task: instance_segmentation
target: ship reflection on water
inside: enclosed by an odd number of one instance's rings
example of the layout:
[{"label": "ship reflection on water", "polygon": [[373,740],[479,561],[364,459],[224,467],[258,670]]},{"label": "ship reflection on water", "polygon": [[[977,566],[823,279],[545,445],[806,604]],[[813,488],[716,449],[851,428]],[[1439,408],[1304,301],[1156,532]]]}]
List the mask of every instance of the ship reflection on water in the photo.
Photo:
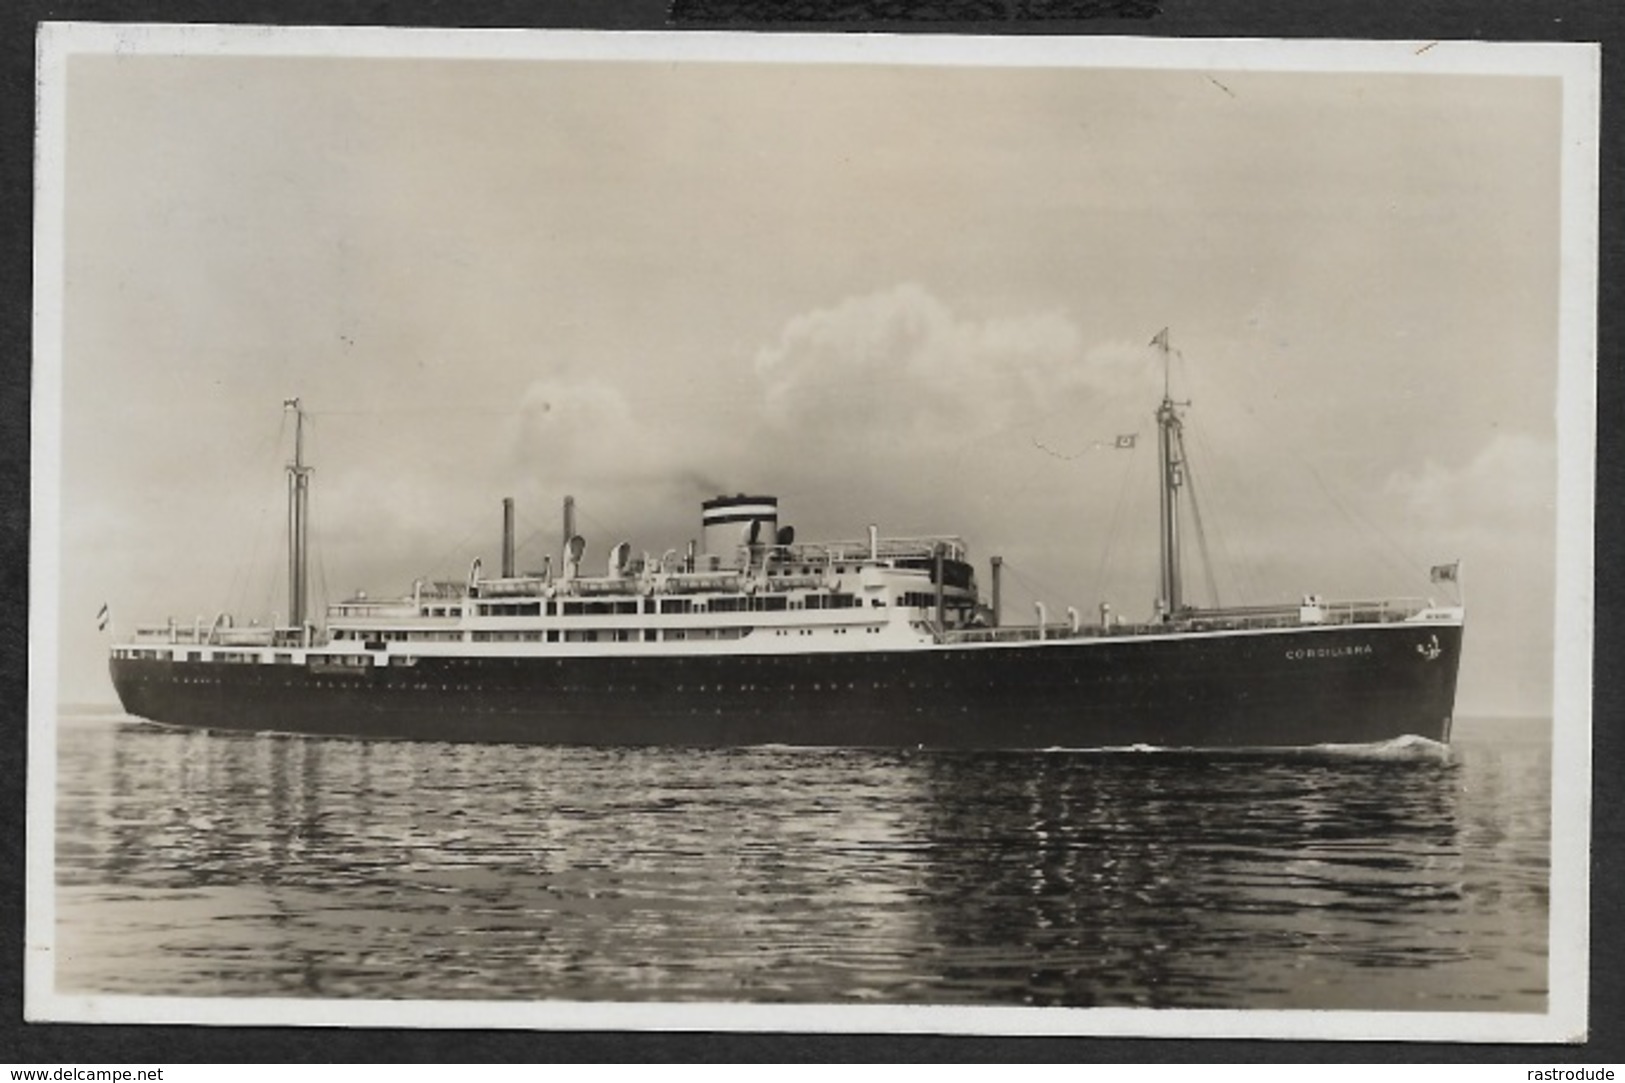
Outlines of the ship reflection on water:
[{"label": "ship reflection on water", "polygon": [[772,749],[713,751],[559,749],[358,742],[174,732],[129,722],[66,718],[59,729],[58,990],[73,993],[533,1000],[631,1000],[1544,1011],[1549,759],[1544,742],[1461,742],[1449,755],[1350,753],[1203,756],[1156,753],[949,754]]},{"label": "ship reflection on water", "polygon": [[1022,988],[1027,1002],[1049,1005],[1238,1006],[1399,1008],[1433,984],[1422,972],[1462,966],[1481,945],[1466,935],[1439,935],[1470,920],[1460,836],[1459,764],[1435,762],[1374,762],[1351,758],[1121,756],[1108,760],[1054,756],[1024,762],[975,759],[939,762],[932,773],[932,791],[957,798],[932,802],[930,834],[943,860],[932,861],[929,892],[938,933],[958,963],[942,974],[966,999],[1002,999],[1001,989]]}]

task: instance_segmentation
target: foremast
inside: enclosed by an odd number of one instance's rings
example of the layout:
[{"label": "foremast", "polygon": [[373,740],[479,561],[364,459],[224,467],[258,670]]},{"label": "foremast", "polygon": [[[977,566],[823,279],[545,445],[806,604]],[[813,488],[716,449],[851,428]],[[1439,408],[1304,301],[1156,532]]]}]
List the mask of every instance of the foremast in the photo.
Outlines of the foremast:
[{"label": "foremast", "polygon": [[293,462],[287,465],[288,489],[288,556],[288,627],[304,641],[308,619],[308,508],[309,480],[312,469],[305,464],[303,454],[303,433],[305,417],[299,397],[285,399],[284,408],[293,412],[295,419],[295,453]]},{"label": "foremast", "polygon": [[1169,330],[1165,328],[1151,341],[1162,353],[1164,380],[1164,394],[1156,413],[1159,436],[1160,585],[1157,605],[1159,616],[1164,621],[1175,619],[1183,610],[1179,517],[1179,491],[1185,484],[1185,456],[1182,421],[1177,407],[1189,403],[1179,403],[1171,398],[1169,378]]}]

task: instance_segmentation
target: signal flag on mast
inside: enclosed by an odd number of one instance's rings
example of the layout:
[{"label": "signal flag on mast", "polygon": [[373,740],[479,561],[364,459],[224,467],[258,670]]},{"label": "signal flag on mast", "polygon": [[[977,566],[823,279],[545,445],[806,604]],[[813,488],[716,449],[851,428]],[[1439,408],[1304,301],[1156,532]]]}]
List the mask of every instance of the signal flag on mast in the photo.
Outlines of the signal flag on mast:
[{"label": "signal flag on mast", "polygon": [[1117,449],[1134,449],[1136,445],[1137,434],[1123,434],[1116,437],[1114,447]]},{"label": "signal flag on mast", "polygon": [[98,631],[106,631],[110,624],[111,618],[109,605],[104,603],[97,614]]},{"label": "signal flag on mast", "polygon": [[1459,583],[1459,561],[1448,564],[1433,566],[1430,571],[1430,581],[1437,583],[1442,582]]}]

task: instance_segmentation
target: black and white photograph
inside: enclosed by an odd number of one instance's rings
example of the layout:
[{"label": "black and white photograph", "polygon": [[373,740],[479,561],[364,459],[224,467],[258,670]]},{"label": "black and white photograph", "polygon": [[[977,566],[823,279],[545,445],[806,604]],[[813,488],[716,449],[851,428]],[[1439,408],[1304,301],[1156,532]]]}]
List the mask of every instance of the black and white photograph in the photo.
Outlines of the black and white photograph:
[{"label": "black and white photograph", "polygon": [[1577,1041],[1586,1036],[1599,51],[1583,44],[426,30],[58,24],[41,28],[36,210],[27,1017],[106,1022]]}]

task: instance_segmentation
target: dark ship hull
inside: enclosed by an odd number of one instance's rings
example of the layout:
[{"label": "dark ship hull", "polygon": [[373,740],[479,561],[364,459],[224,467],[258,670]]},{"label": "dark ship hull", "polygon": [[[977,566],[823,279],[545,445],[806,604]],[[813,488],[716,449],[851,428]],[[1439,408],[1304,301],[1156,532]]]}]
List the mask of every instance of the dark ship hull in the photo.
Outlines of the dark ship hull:
[{"label": "dark ship hull", "polygon": [[1072,638],[1045,642],[970,644],[921,649],[807,653],[541,657],[418,657],[410,664],[346,666],[314,661],[299,665],[115,657],[113,682],[127,713],[164,724],[205,729],[364,738],[563,745],[716,747],[765,745],[987,749],[1114,748],[1243,748],[1379,742],[1409,735],[1448,741],[1462,637],[1459,623],[1397,622],[1332,627]]}]

